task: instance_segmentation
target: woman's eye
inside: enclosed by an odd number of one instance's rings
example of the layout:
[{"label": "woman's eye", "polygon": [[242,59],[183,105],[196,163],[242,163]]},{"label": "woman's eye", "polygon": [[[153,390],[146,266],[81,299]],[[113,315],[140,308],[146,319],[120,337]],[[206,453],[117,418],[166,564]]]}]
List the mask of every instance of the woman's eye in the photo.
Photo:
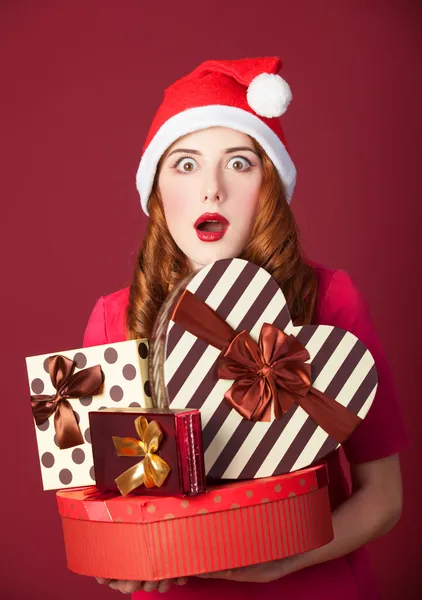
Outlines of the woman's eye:
[{"label": "woman's eye", "polygon": [[244,157],[235,157],[230,160],[228,164],[232,164],[233,170],[241,171],[243,170],[247,170],[252,164],[249,160]]},{"label": "woman's eye", "polygon": [[196,169],[195,168],[196,161],[192,158],[189,158],[185,157],[178,160],[174,166],[178,171],[185,172],[190,172]]}]

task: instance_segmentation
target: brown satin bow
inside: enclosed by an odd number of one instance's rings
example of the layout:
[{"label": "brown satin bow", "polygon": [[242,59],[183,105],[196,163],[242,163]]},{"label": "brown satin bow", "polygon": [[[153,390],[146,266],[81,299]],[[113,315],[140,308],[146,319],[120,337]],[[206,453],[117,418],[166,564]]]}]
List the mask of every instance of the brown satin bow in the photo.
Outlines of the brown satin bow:
[{"label": "brown satin bow", "polygon": [[73,373],[76,366],[75,362],[62,355],[57,355],[48,357],[48,367],[51,381],[57,392],[53,395],[31,395],[32,412],[37,425],[43,424],[54,412],[54,423],[57,439],[57,443],[60,449],[66,449],[84,443],[74,412],[68,399],[76,399],[99,394],[103,384],[104,376],[99,364],[95,366]]},{"label": "brown satin bow", "polygon": [[311,386],[311,366],[305,362],[310,358],[308,351],[293,335],[288,335],[271,324],[264,323],[261,329],[258,344],[246,330],[238,334],[213,310],[196,296],[185,289],[181,295],[173,312],[171,319],[196,336],[222,351],[217,363],[218,377],[224,379],[235,380],[224,397],[245,419],[256,421],[269,421],[273,405],[275,418],[279,419],[296,403],[304,409],[311,419],[339,443],[343,443],[361,421],[359,417],[342,405]]},{"label": "brown satin bow", "polygon": [[148,488],[162,486],[171,468],[161,457],[156,454],[163,437],[162,431],[157,421],[151,421],[149,424],[145,417],[141,416],[135,419],[135,426],[139,439],[128,437],[123,437],[112,436],[118,456],[140,456],[144,459],[131,467],[115,479],[116,484],[122,495],[126,495],[136,488],[143,484]]}]

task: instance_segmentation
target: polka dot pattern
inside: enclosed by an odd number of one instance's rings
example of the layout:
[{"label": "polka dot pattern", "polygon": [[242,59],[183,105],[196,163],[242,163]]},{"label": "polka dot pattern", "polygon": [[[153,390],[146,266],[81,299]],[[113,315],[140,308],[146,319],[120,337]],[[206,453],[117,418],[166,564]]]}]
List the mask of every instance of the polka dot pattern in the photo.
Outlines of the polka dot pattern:
[{"label": "polka dot pattern", "polygon": [[37,378],[31,382],[31,389],[34,395],[35,394],[42,394],[44,391],[44,387],[45,389],[44,383],[41,379]]},{"label": "polka dot pattern", "polygon": [[142,359],[146,359],[148,356],[148,350],[147,345],[143,342],[141,342],[138,347],[138,351],[139,355]]},{"label": "polka dot pattern", "polygon": [[79,401],[82,406],[87,406],[91,405],[93,400],[91,395],[88,397],[80,398]]},{"label": "polka dot pattern", "polygon": [[118,358],[118,354],[116,350],[111,347],[106,349],[104,353],[104,357],[105,361],[109,364],[113,364],[117,362]]},{"label": "polka dot pattern", "polygon": [[148,380],[146,380],[144,386],[144,391],[146,396],[150,398],[152,397],[151,392],[150,385],[150,381]]},{"label": "polka dot pattern", "polygon": [[[210,489],[208,494],[192,497],[173,497],[145,498],[146,502],[139,503],[132,497],[121,503],[117,499],[116,503],[112,500],[108,506],[112,519],[130,523],[149,522],[159,522],[168,519],[174,519],[198,516],[226,511],[228,518],[233,519],[233,511],[240,511],[247,516],[248,507],[253,507],[254,514],[258,514],[267,518],[272,514],[267,510],[279,507],[289,507],[287,514],[288,521],[290,520],[289,513],[295,517],[297,506],[296,502],[298,497],[303,494],[308,494],[310,504],[314,503],[320,517],[320,494],[311,493],[311,487],[319,482],[326,489],[320,489],[326,496],[328,501],[327,479],[321,480],[321,476],[325,474],[322,468],[314,467],[287,477],[279,476],[243,482],[232,487],[223,484],[214,486]],[[275,491],[275,486],[282,480],[284,490],[282,494]],[[70,503],[74,501],[72,492],[68,497],[65,509],[68,513]],[[85,495],[80,491],[80,501],[84,501]],[[258,531],[260,525],[258,520],[256,526]],[[303,475],[304,485],[300,481]],[[69,492],[62,492],[64,497]],[[306,507],[310,507],[305,499]],[[265,504],[272,504],[266,508]]]},{"label": "polka dot pattern", "polygon": [[42,455],[41,459],[42,465],[46,468],[52,468],[55,462],[55,459],[53,454],[49,452],[46,452]]},{"label": "polka dot pattern", "polygon": [[74,463],[79,465],[83,463],[85,459],[85,452],[80,447],[76,448],[72,451],[72,459]]},{"label": "polka dot pattern", "polygon": [[84,353],[81,352],[77,352],[74,356],[73,360],[76,364],[77,369],[83,369],[86,367],[87,363],[87,359]]},{"label": "polka dot pattern", "polygon": [[115,385],[111,387],[110,391],[110,395],[111,399],[115,402],[120,402],[123,398],[124,394],[123,390],[120,386],[116,385]]},{"label": "polka dot pattern", "polygon": [[[104,374],[104,384],[101,393],[95,396],[86,396],[69,400],[83,438],[84,443],[73,448],[59,449],[54,424],[54,415],[38,427],[34,421],[44,489],[58,489],[67,486],[74,487],[90,485],[96,480],[93,465],[89,412],[103,410],[110,408],[129,405],[134,408],[142,408],[150,397],[150,387],[148,381],[148,345],[146,341],[131,340],[126,342],[59,352],[54,353],[75,361],[76,372],[99,364]],[[40,394],[55,395],[55,390],[48,371],[50,353],[38,356],[28,357],[27,362],[30,395]]]},{"label": "polka dot pattern", "polygon": [[123,367],[123,377],[127,380],[131,380],[135,379],[136,375],[136,369],[132,364],[128,364]]},{"label": "polka dot pattern", "polygon": [[73,477],[71,471],[68,469],[62,469],[59,474],[59,478],[60,482],[64,485],[69,485],[72,481]]},{"label": "polka dot pattern", "polygon": [[38,425],[36,425],[39,431],[47,431],[49,428],[50,424],[50,420],[48,420],[43,423]]}]

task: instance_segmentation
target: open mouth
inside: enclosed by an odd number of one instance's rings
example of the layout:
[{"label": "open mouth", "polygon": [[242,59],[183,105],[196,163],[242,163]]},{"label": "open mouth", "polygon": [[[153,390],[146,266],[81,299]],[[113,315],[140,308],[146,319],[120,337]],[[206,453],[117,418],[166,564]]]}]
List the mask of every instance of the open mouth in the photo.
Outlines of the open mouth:
[{"label": "open mouth", "polygon": [[194,225],[198,238],[202,241],[208,242],[217,241],[224,236],[230,224],[227,219],[218,213],[205,213],[197,219]]},{"label": "open mouth", "polygon": [[220,221],[212,220],[208,220],[210,221],[204,221],[200,223],[197,227],[198,231],[209,232],[218,232],[222,231],[227,228],[227,225]]}]

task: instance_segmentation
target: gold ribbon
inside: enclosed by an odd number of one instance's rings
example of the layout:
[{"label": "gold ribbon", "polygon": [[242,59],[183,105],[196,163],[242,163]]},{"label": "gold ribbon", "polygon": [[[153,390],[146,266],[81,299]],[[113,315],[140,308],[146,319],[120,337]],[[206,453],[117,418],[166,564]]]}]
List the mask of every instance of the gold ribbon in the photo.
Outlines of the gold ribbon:
[{"label": "gold ribbon", "polygon": [[73,409],[68,399],[76,399],[99,394],[103,385],[104,375],[99,365],[81,370],[77,373],[73,373],[76,366],[75,362],[62,355],[57,355],[48,357],[48,368],[51,381],[57,393],[51,395],[31,395],[32,412],[37,425],[42,425],[54,412],[54,425],[59,449],[67,449],[84,443]]},{"label": "gold ribbon", "polygon": [[143,460],[131,467],[115,479],[116,484],[122,495],[125,496],[133,490],[143,484],[146,488],[161,487],[171,469],[169,465],[159,456],[156,453],[159,447],[163,437],[162,431],[157,421],[151,421],[149,424],[145,417],[141,416],[136,418],[134,423],[139,439],[128,437],[120,437],[112,436],[118,456],[138,456],[143,457]]}]

